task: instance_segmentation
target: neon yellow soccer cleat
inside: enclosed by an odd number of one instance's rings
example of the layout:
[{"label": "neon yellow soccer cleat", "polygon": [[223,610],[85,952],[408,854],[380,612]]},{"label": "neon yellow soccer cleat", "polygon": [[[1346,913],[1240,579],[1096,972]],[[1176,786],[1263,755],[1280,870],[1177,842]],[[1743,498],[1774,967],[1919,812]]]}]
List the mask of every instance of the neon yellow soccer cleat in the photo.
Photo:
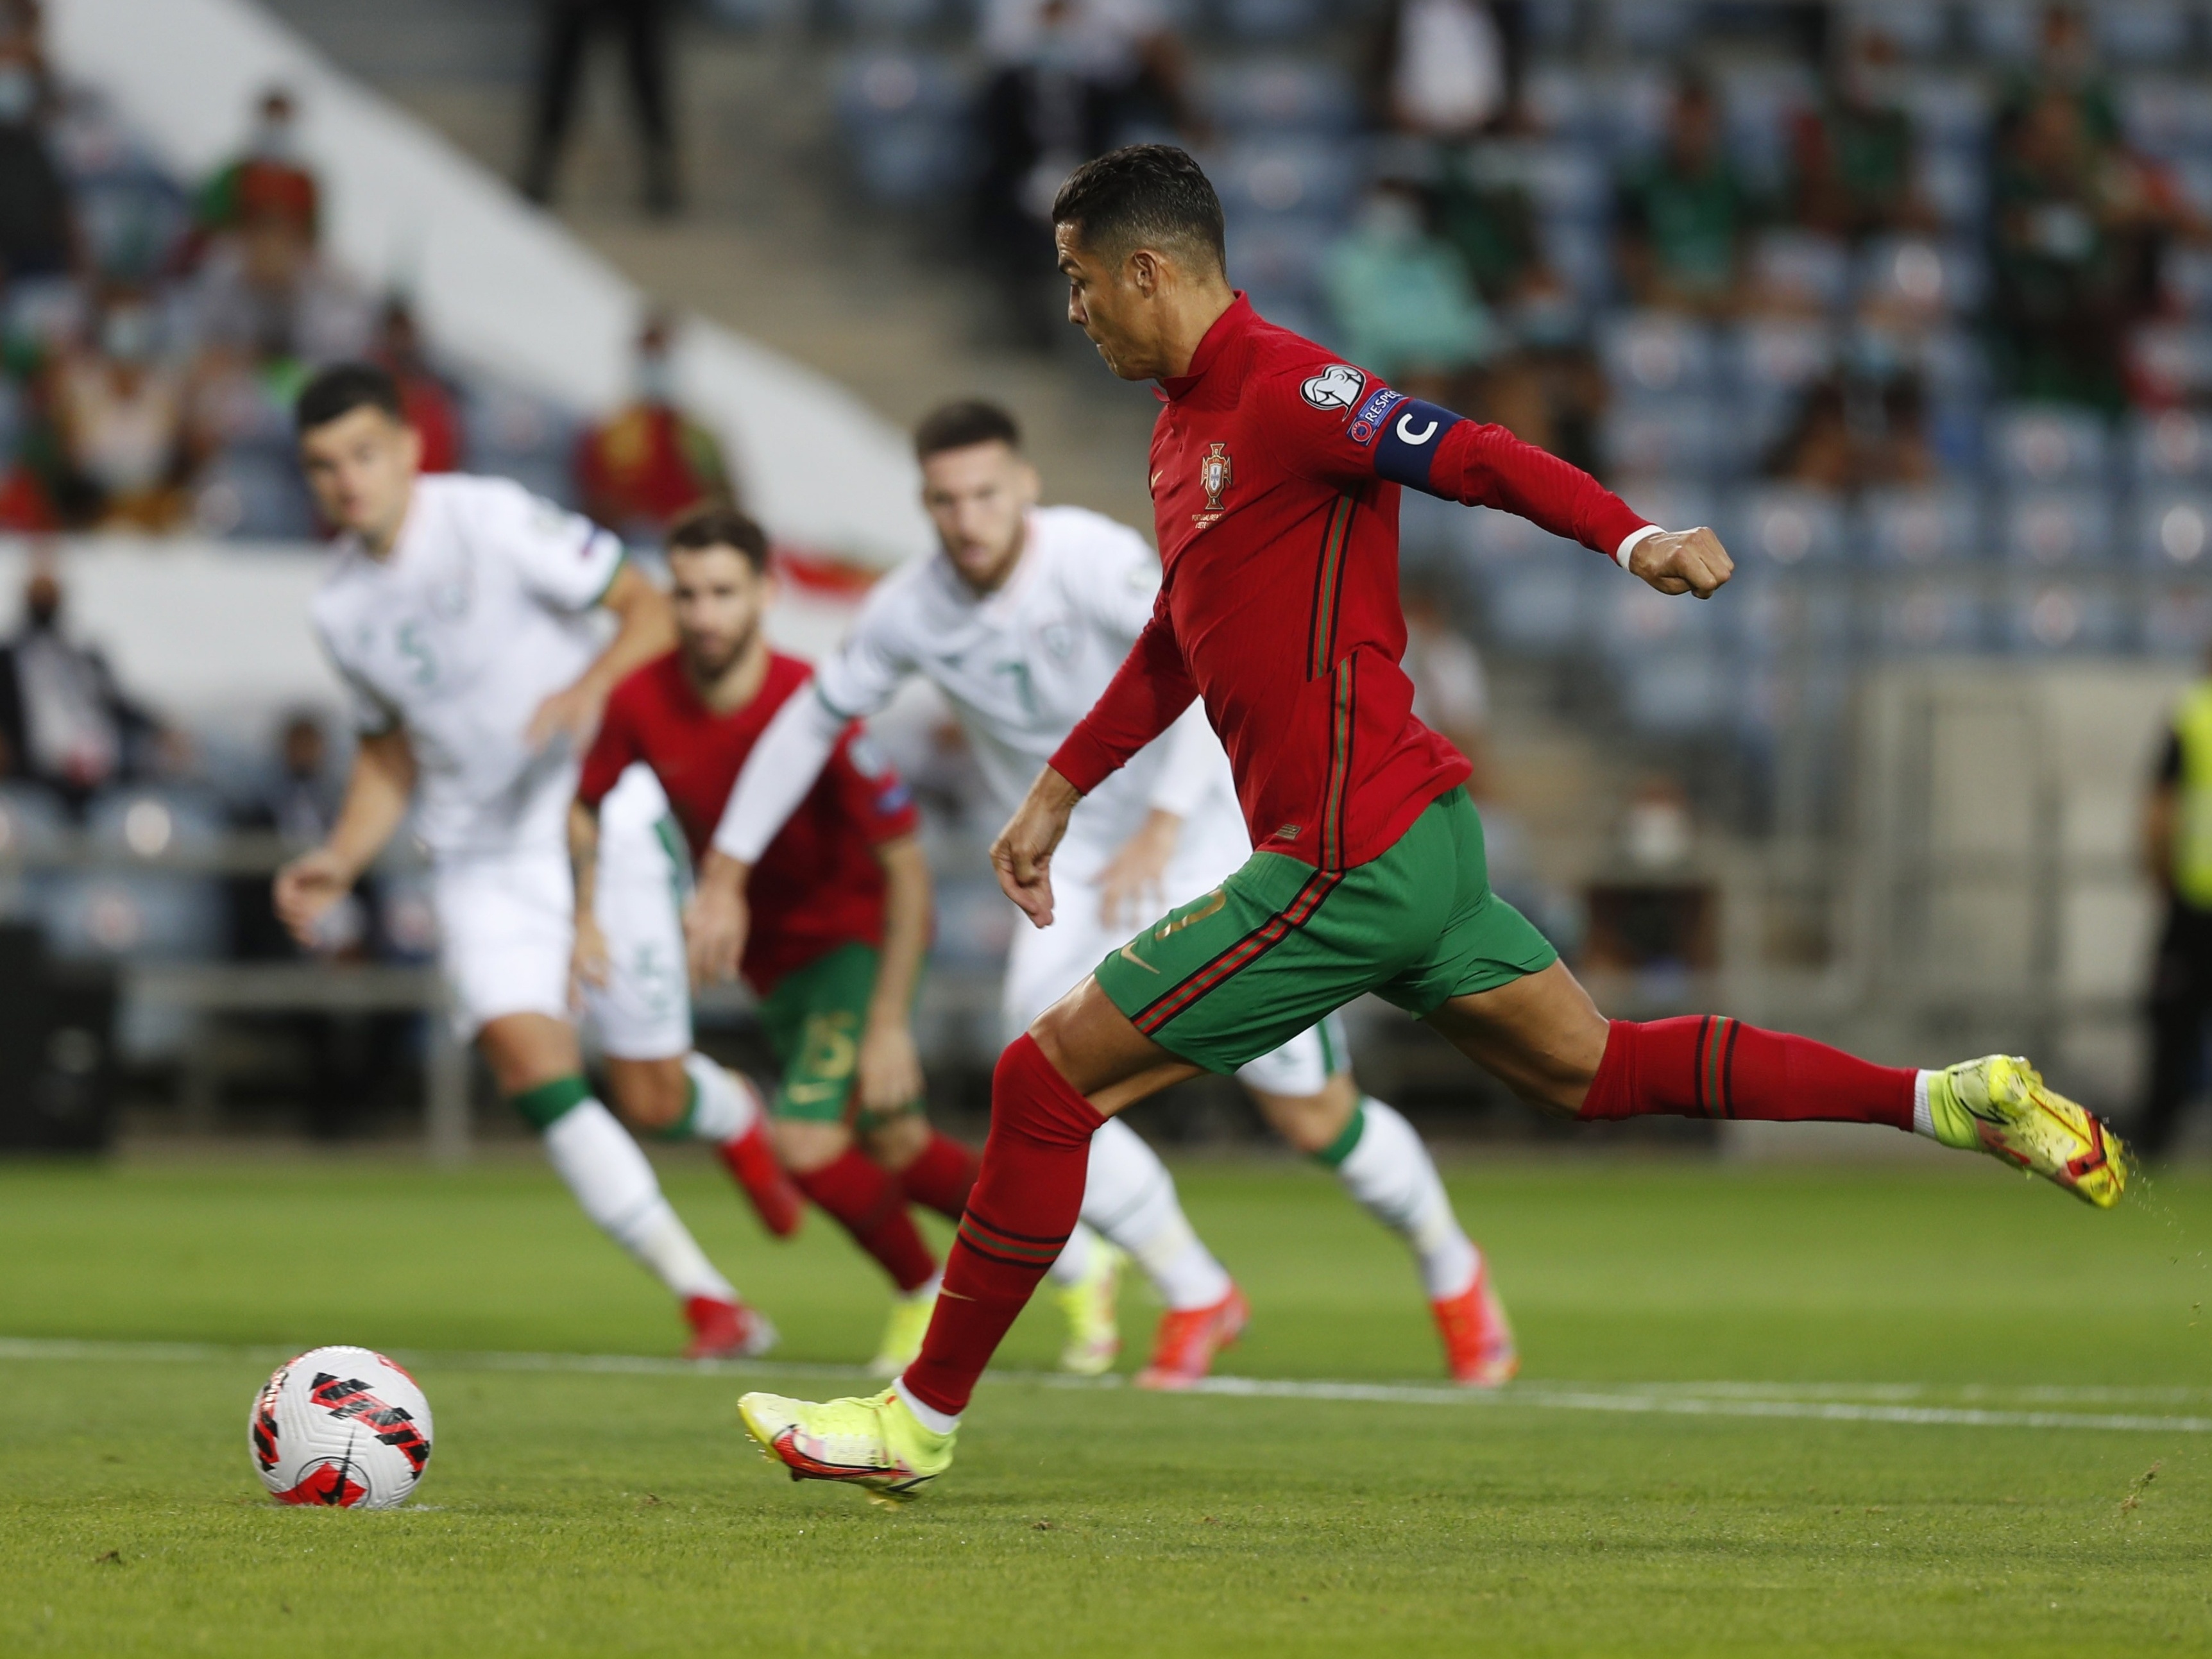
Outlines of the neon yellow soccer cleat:
[{"label": "neon yellow soccer cleat", "polygon": [[890,1505],[903,1503],[951,1466],[956,1433],[936,1434],[921,1423],[893,1389],[874,1397],[811,1403],[757,1392],[745,1394],[738,1403],[741,1422],[769,1457],[785,1465],[793,1480],[814,1480],[845,1482],[866,1489],[872,1502]]},{"label": "neon yellow soccer cleat", "polygon": [[1098,1376],[1109,1370],[1121,1348],[1117,1315],[1118,1286],[1127,1257],[1119,1248],[1101,1241],[1093,1249],[1083,1278],[1058,1292],[1058,1300],[1068,1323],[1068,1334],[1059,1360],[1061,1370],[1085,1376]]},{"label": "neon yellow soccer cleat", "polygon": [[2128,1165],[2124,1144],[2086,1109],[2051,1090],[2025,1059],[1998,1054],[1955,1065],[1930,1075],[1928,1091],[1929,1114],[1939,1140],[1952,1147],[1983,1151],[2044,1176],[2094,1206],[2108,1208],[2116,1204],[2125,1189]]},{"label": "neon yellow soccer cleat", "polygon": [[915,1291],[895,1297],[878,1352],[868,1365],[870,1375],[884,1377],[897,1376],[920,1354],[936,1304],[939,1281],[933,1280]]}]

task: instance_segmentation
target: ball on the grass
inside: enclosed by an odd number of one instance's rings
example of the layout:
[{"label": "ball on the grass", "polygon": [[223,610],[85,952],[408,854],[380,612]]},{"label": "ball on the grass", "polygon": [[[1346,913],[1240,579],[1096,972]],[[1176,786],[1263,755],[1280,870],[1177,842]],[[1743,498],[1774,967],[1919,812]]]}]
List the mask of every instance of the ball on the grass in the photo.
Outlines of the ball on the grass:
[{"label": "ball on the grass", "polygon": [[434,1425],[427,1400],[411,1376],[394,1361],[366,1348],[335,1345],[306,1352],[277,1369],[255,1398],[249,1424],[249,1444],[258,1474],[272,1494],[286,1504],[376,1509],[396,1506],[411,1494],[428,1466]]}]

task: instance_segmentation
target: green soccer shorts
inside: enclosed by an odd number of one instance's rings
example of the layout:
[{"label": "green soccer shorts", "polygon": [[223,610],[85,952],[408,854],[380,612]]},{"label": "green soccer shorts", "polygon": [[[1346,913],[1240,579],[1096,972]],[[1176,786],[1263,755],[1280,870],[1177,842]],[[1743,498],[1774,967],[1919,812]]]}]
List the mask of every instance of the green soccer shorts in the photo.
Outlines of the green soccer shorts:
[{"label": "green soccer shorts", "polygon": [[853,1110],[859,1048],[877,975],[878,951],[866,945],[849,942],[786,975],[762,1000],[758,1015],[781,1073],[770,1110],[776,1118],[827,1123],[854,1121],[863,1130],[883,1120],[883,1115]]},{"label": "green soccer shorts", "polygon": [[1225,1073],[1279,1045],[1369,991],[1421,1018],[1453,996],[1489,990],[1551,965],[1558,954],[1530,923],[1489,889],[1480,821],[1462,787],[1437,798],[1383,855],[1352,869],[1328,873],[1279,854],[1256,853],[1218,889],[1175,910],[1098,964],[1095,976],[1111,1001],[1146,1035],[1180,1059]]}]

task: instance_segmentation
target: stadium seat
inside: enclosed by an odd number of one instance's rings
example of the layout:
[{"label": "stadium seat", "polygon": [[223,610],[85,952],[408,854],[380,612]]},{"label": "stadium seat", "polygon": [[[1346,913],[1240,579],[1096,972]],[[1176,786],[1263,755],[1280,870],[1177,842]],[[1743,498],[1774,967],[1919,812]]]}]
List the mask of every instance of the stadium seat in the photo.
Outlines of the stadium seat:
[{"label": "stadium seat", "polygon": [[2182,659],[2193,668],[2201,665],[2212,644],[2212,586],[2202,582],[2175,581],[2159,585],[2146,592],[2138,602],[2137,636],[2142,649],[2156,657]]},{"label": "stadium seat", "polygon": [[1971,562],[1979,558],[1983,550],[1978,493],[1968,485],[1955,483],[1923,488],[1896,488],[1869,491],[1862,500],[1858,535],[1869,562],[1887,567],[1923,568]]},{"label": "stadium seat", "polygon": [[[65,872],[46,887],[40,903],[51,948],[64,959],[173,960],[218,957],[227,948],[227,919],[221,884],[216,878],[160,870],[155,861],[180,851],[212,849],[222,836],[222,817],[211,802],[190,793],[151,787],[121,787],[96,796],[86,812],[86,838],[94,847],[126,861],[125,867]],[[149,867],[127,867],[140,860]]]},{"label": "stadium seat", "polygon": [[1601,589],[1595,623],[1598,641],[1609,656],[1622,658],[1709,648],[1721,634],[1721,609],[1682,595],[1664,595],[1644,582],[1615,570]]},{"label": "stadium seat", "polygon": [[1233,222],[1240,214],[1331,217],[1345,212],[1363,178],[1358,151],[1346,144],[1313,137],[1289,136],[1249,140],[1231,145],[1225,162],[1215,177],[1221,187],[1224,210]]},{"label": "stadium seat", "polygon": [[1332,64],[1273,57],[1224,65],[1211,73],[1204,82],[1204,100],[1217,124],[1227,132],[1240,135],[1263,131],[1312,133],[1325,136],[1349,133],[1358,126],[1360,113],[1357,90],[1342,68]]},{"label": "stadium seat", "polygon": [[1849,32],[1879,33],[1898,48],[1901,54],[1914,60],[1939,57],[1948,45],[1950,19],[1945,8],[1924,0],[1849,0],[1841,11]]},{"label": "stadium seat", "polygon": [[1801,64],[1756,58],[1726,68],[1717,77],[1723,116],[1724,143],[1739,171],[1756,187],[1769,193],[1785,185],[1793,118],[1798,111],[1814,105],[1820,93],[1812,70]]},{"label": "stadium seat", "polygon": [[1481,144],[1467,156],[1467,172],[1472,179],[1492,187],[1523,191],[1540,220],[1565,219],[1577,222],[1601,222],[1610,216],[1613,197],[1613,173],[1601,150],[1590,143],[1535,140],[1504,140]]},{"label": "stadium seat", "polygon": [[1698,20],[1699,7],[1686,0],[1610,0],[1606,10],[1608,29],[1613,43],[1630,56],[1669,56],[1690,44]]},{"label": "stadium seat", "polygon": [[2128,143],[2147,155],[2170,161],[2212,146],[2212,88],[2200,78],[2136,74],[2124,78],[2117,90],[2120,118]]},{"label": "stadium seat", "polygon": [[2212,328],[2196,324],[2156,324],[2137,329],[2128,342],[2129,365],[2148,396],[2165,404],[2183,404],[2212,391]]},{"label": "stadium seat", "polygon": [[1993,118],[1992,88],[1983,76],[1970,71],[1922,72],[1905,75],[1896,82],[1895,94],[1923,143],[1948,146],[1973,146],[1987,141]]},{"label": "stadium seat", "polygon": [[872,199],[891,204],[912,204],[943,196],[963,182],[973,143],[966,113],[968,94],[963,79],[942,58],[899,52],[862,52],[848,60],[840,74],[835,102],[860,185]]},{"label": "stadium seat", "polygon": [[2019,485],[2052,486],[2102,481],[2107,468],[2108,430],[2106,421],[2094,411],[2071,405],[2033,404],[2009,405],[1993,413],[1989,428],[1991,464],[1999,477]]},{"label": "stadium seat", "polygon": [[1663,136],[1674,89],[1674,74],[1662,62],[1646,59],[1593,79],[1593,89],[1603,122],[1603,137],[1618,160],[1646,156],[1657,148]]},{"label": "stadium seat", "polygon": [[1917,577],[1882,586],[1875,591],[1871,629],[1875,647],[1887,654],[1899,655],[1974,651],[1986,644],[1986,610],[1980,585],[1961,578]]},{"label": "stadium seat", "polygon": [[1656,396],[1701,392],[1712,386],[1718,349],[1711,327],[1669,313],[1627,311],[1606,320],[1599,331],[1599,354],[1608,380],[1616,390],[1627,395]]},{"label": "stadium seat", "polygon": [[1740,563],[1754,563],[1781,569],[1840,563],[1846,556],[1845,514],[1842,498],[1828,492],[1790,484],[1771,484],[1743,489],[1733,498],[1723,532],[1724,540]]},{"label": "stadium seat", "polygon": [[1940,242],[1916,235],[1875,240],[1861,254],[1855,287],[1860,301],[1885,309],[1934,317],[1947,312],[1955,316],[1969,313],[1978,302],[1985,283],[1986,266],[1978,250],[1967,241],[1955,238]]},{"label": "stadium seat", "polygon": [[1519,515],[1491,508],[1463,507],[1414,492],[1406,492],[1401,499],[1401,510],[1413,509],[1416,524],[1433,525],[1440,545],[1447,542],[1464,550],[1469,563],[1484,571],[1553,568],[1579,568],[1594,558],[1591,550],[1549,532]]},{"label": "stadium seat", "polygon": [[194,520],[204,534],[235,539],[300,541],[313,538],[318,526],[314,509],[295,463],[289,458],[279,459],[255,447],[242,447],[222,453],[202,473],[194,501]]},{"label": "stadium seat", "polygon": [[66,811],[58,799],[40,784],[21,780],[0,782],[0,917],[10,921],[38,921],[42,915],[43,891],[52,881],[52,871],[23,868],[24,860],[53,854],[64,845],[70,830]]},{"label": "stadium seat", "polygon": [[1506,648],[1537,653],[1553,653],[1579,645],[1587,636],[1599,589],[1590,570],[1571,561],[1561,560],[1528,563],[1486,571],[1480,584],[1484,607],[1492,635]]},{"label": "stadium seat", "polygon": [[[1279,216],[1241,211],[1230,215],[1226,234],[1226,254],[1236,286],[1272,298],[1287,294],[1295,296],[1301,305],[1310,305],[1317,294],[1321,264],[1337,232],[1329,220],[1310,216]],[[1275,313],[1261,306],[1262,314],[1281,323]]]},{"label": "stadium seat", "polygon": [[2160,250],[2159,278],[2161,295],[2168,307],[2176,312],[2200,321],[2212,315],[2212,250],[2175,244]]},{"label": "stadium seat", "polygon": [[2026,653],[2112,651],[2125,642],[2126,631],[2121,610],[2111,591],[2079,583],[2022,578],[2008,586],[2000,604],[2002,633],[2004,643],[2015,651]]},{"label": "stadium seat", "polygon": [[1661,736],[1689,736],[1717,726],[1728,714],[1737,689],[1735,679],[1712,653],[1701,651],[1674,651],[1632,659],[1616,665],[1623,717],[1634,730]]},{"label": "stadium seat", "polygon": [[1970,0],[1966,10],[1968,42],[1977,55],[2007,65],[2030,63],[2036,56],[2040,21],[2046,7],[2040,0]]},{"label": "stadium seat", "polygon": [[2166,572],[2212,570],[2212,491],[2201,485],[2193,489],[2155,489],[2143,490],[2136,501],[2130,550],[2133,557],[2146,567]]},{"label": "stadium seat", "polygon": [[1220,27],[1231,39],[1240,41],[1273,43],[1295,41],[1315,33],[1328,14],[1325,0],[1213,0]]},{"label": "stadium seat", "polygon": [[162,172],[140,162],[76,180],[71,193],[76,216],[87,255],[94,269],[109,277],[128,282],[148,281],[165,270],[191,226],[191,210],[184,194]]},{"label": "stadium seat", "polygon": [[2006,497],[1999,516],[1999,544],[2007,563],[2026,569],[2059,570],[2102,563],[2111,557],[2114,536],[2110,497],[2099,488],[2018,489]]},{"label": "stadium seat", "polygon": [[1741,392],[1752,397],[1771,394],[1795,394],[1832,369],[1838,358],[1838,335],[1831,325],[1812,318],[1774,317],[1751,319],[1723,332],[1720,343],[1720,359],[1727,380]]},{"label": "stadium seat", "polygon": [[2187,58],[2191,44],[2191,8],[2172,0],[2100,0],[2086,9],[2098,45],[2105,57],[2116,64],[2167,66]]},{"label": "stadium seat", "polygon": [[1990,196],[1990,164],[1979,146],[1923,145],[1914,161],[1915,189],[1935,211],[1946,230],[1956,234],[1977,234],[1987,220]]},{"label": "stadium seat", "polygon": [[1598,443],[1607,475],[1655,475],[1707,480],[1735,470],[1741,458],[1740,422],[1722,399],[1699,395],[1664,398],[1620,398],[1602,416]]},{"label": "stadium seat", "polygon": [[2193,410],[2172,409],[2154,413],[2139,413],[2130,420],[2124,434],[2131,471],[2139,487],[2185,479],[2197,479],[2212,476],[2212,416]]},{"label": "stadium seat", "polygon": [[945,0],[832,0],[830,9],[838,22],[865,34],[882,36],[916,33],[931,27],[944,19],[948,10]]},{"label": "stadium seat", "polygon": [[1851,262],[1848,247],[1838,240],[1820,233],[1790,229],[1766,231],[1759,237],[1750,254],[1752,282],[1762,303],[1791,312],[1832,312],[1844,304],[1851,287]]},{"label": "stadium seat", "polygon": [[1541,62],[1530,64],[1523,81],[1523,103],[1537,131],[1553,138],[1573,141],[1605,141],[1610,133],[1607,110],[1597,83],[1587,72],[1568,64]]},{"label": "stadium seat", "polygon": [[1844,660],[1852,651],[1857,633],[1849,578],[1842,573],[1784,569],[1767,562],[1739,562],[1737,574],[1711,606],[1717,614],[1716,639],[1733,647],[1744,662],[1757,663],[1783,657],[1810,656],[1825,660]]},{"label": "stadium seat", "polygon": [[1601,225],[1562,219],[1543,220],[1538,225],[1539,243],[1544,260],[1571,289],[1578,304],[1593,309],[1610,302],[1616,294],[1613,250],[1609,233]]}]

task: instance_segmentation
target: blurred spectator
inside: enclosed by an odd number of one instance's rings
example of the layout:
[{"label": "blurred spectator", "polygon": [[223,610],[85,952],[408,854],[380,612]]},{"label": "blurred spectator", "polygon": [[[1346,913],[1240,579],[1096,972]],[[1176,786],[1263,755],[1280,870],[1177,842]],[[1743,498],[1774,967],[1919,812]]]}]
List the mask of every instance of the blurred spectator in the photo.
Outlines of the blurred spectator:
[{"label": "blurred spectator", "polygon": [[59,453],[52,497],[67,527],[163,532],[178,527],[188,510],[187,389],[182,368],[163,349],[161,317],[149,294],[124,287],[103,295],[89,342],[63,356],[50,371],[47,395]]},{"label": "blurred spectator", "polygon": [[39,124],[48,100],[43,70],[34,43],[26,38],[0,38],[0,275],[9,279],[61,274],[76,264],[76,237],[69,192]]},{"label": "blurred spectator", "polygon": [[643,205],[653,216],[672,216],[680,207],[677,157],[671,109],[668,55],[668,5],[665,0],[541,0],[544,30],[529,148],[520,186],[531,200],[545,204],[552,199],[561,152],[570,125],[590,36],[602,24],[618,29],[622,37],[633,110],[643,152]]},{"label": "blurred spectator", "polygon": [[1503,315],[1510,344],[1482,376],[1480,406],[1483,417],[1505,427],[1518,437],[1589,471],[1598,470],[1597,428],[1609,391],[1602,368],[1589,343],[1579,303],[1554,272],[1540,264],[1528,270]]},{"label": "blurred spectator", "polygon": [[1823,98],[1818,107],[1801,112],[1792,126],[1792,214],[1799,225],[1856,240],[1885,233],[1934,228],[1935,218],[1914,189],[1915,137],[1909,115],[1884,93],[1883,76],[1895,65],[1895,47],[1887,36],[1869,29],[1850,35],[1833,62]]},{"label": "blurred spectator", "polygon": [[1413,715],[1457,747],[1474,768],[1467,786],[1470,795],[1479,802],[1491,801],[1495,793],[1489,743],[1489,695],[1484,666],[1474,643],[1452,626],[1439,591],[1428,582],[1416,578],[1404,584],[1402,599],[1408,640],[1402,665],[1413,686]]},{"label": "blurred spectator", "polygon": [[319,258],[309,204],[279,191],[242,199],[235,227],[216,240],[199,272],[193,307],[200,346],[242,366],[264,369],[310,366],[365,355],[374,320],[368,303],[349,281]]},{"label": "blurred spectator", "polygon": [[53,787],[74,809],[110,782],[134,781],[152,773],[165,753],[173,757],[179,743],[150,713],[124,695],[100,651],[69,641],[62,629],[63,588],[50,562],[35,562],[24,588],[22,620],[18,632],[0,645],[0,754],[4,754],[6,775],[33,780]]},{"label": "blurred spectator", "polygon": [[318,179],[301,162],[295,104],[288,89],[272,87],[263,94],[245,151],[211,176],[202,187],[194,204],[195,226],[203,240],[242,229],[250,220],[266,215],[282,216],[302,227],[310,244],[318,240],[320,225]]},{"label": "blurred spectator", "polygon": [[1198,136],[1204,125],[1190,99],[1184,48],[1159,0],[982,0],[979,44],[994,69],[1022,68],[1057,70],[1077,76],[1106,102],[1105,120],[1111,128],[1170,126],[1189,136]]},{"label": "blurred spectator", "polygon": [[2118,143],[2122,128],[2112,88],[2097,62],[2095,46],[2083,13],[2073,6],[2062,4],[2047,7],[2042,18],[2035,64],[2010,78],[2000,98],[1996,135],[2002,143],[2035,106],[2051,94],[2073,104],[2081,128],[2093,143],[2101,146]]},{"label": "blurred spectator", "polygon": [[1645,306],[1712,314],[1724,314],[1737,307],[1745,243],[1759,216],[1751,191],[1728,157],[1720,141],[1720,111],[1710,86],[1691,76],[1676,88],[1660,154],[1625,176],[1619,189],[1622,266],[1632,295]]},{"label": "blurred spectator", "polygon": [[2116,410],[2125,401],[2120,357],[2125,333],[2155,302],[2156,247],[2167,218],[2142,169],[2086,125],[2083,102],[2063,88],[2051,84],[2021,112],[2000,149],[1995,170],[1991,313],[1998,356],[2014,396],[2063,399]]},{"label": "blurred spectator", "polygon": [[419,435],[422,444],[421,470],[428,473],[457,471],[462,456],[462,424],[455,392],[429,362],[411,307],[404,297],[395,295],[386,300],[380,320],[376,342],[370,353],[371,359],[390,373],[399,388],[404,417]]},{"label": "blurred spectator", "polygon": [[1830,374],[1808,387],[1793,420],[1765,459],[1762,474],[1776,480],[1832,492],[1873,487],[1924,484],[1935,481],[1938,468],[1928,430],[1924,393],[1917,376],[1904,374],[1884,380]]},{"label": "blurred spectator", "polygon": [[1509,119],[1516,103],[1519,5],[1493,6],[1482,0],[1386,0],[1377,11],[1367,64],[1370,101],[1384,125],[1417,137],[1447,141],[1468,138]]},{"label": "blurred spectator", "polygon": [[1448,404],[1468,402],[1471,373],[1495,353],[1498,331],[1453,248],[1431,233],[1420,191],[1405,182],[1384,180],[1369,193],[1352,230],[1326,250],[1322,279],[1348,356],[1413,396]]},{"label": "blurred spectator", "polygon": [[1494,307],[1518,299],[1529,283],[1541,276],[1542,259],[1536,215],[1525,187],[1487,178],[1474,163],[1480,147],[1465,145],[1443,156],[1435,197],[1437,231],[1457,252],[1482,298]]},{"label": "blurred spectator", "polygon": [[678,406],[671,354],[671,325],[665,317],[649,317],[636,343],[635,398],[585,433],[580,442],[576,467],[579,490],[586,514],[629,540],[658,541],[672,518],[705,498],[736,499],[733,483],[714,435]]}]

